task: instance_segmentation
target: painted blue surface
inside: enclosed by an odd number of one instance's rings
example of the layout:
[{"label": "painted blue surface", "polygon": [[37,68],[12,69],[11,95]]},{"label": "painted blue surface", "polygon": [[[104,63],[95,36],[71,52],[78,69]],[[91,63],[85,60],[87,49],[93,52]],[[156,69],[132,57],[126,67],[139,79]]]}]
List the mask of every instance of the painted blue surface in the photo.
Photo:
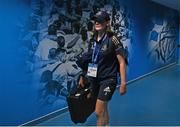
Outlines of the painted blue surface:
[{"label": "painted blue surface", "polygon": [[37,112],[33,110],[35,109],[36,105],[34,102],[34,91],[31,85],[31,81],[29,76],[25,73],[24,72],[24,67],[21,62],[22,61],[20,60],[25,58],[19,56],[18,48],[20,45],[18,38],[19,30],[17,26],[19,16],[24,17],[28,14],[29,8],[25,6],[27,4],[22,1],[0,1],[0,28],[1,26],[0,35],[0,71],[0,99],[1,103],[0,108],[0,125],[17,125],[32,118],[31,116]]},{"label": "painted blue surface", "polygon": [[[48,96],[50,101],[58,99],[57,100],[55,104],[49,104],[41,105],[41,101],[38,97],[38,91],[42,84],[36,81],[37,77],[28,71],[26,64],[32,59],[28,57],[33,53],[28,50],[33,44],[36,45],[36,41],[32,40],[30,31],[36,29],[38,20],[30,20],[31,15],[37,17],[41,14],[42,8],[38,6],[41,2],[40,0],[21,0],[7,1],[5,0],[0,2],[0,73],[0,125],[19,125],[37,118],[52,112],[67,105],[64,97],[55,98],[54,96]],[[134,3],[130,0],[113,0],[117,2],[116,8],[120,10],[125,18],[121,25],[126,24],[120,32],[125,40],[124,44],[130,43],[126,48],[127,48],[129,63],[127,73],[127,79],[131,80],[137,77],[169,64],[175,62],[175,55],[177,54],[177,50],[173,50],[174,44],[178,44],[177,35],[174,33],[178,33],[177,22],[178,24],[177,16],[177,12],[145,0],[134,0]],[[148,94],[142,92],[138,93],[134,90],[134,95],[140,96],[139,102],[149,98],[154,99],[156,98],[150,98]],[[162,45],[155,47],[155,50],[150,50],[149,45],[156,43]],[[144,86],[146,90],[154,86],[153,85],[144,83],[147,84]],[[131,99],[132,95],[128,94],[123,98]],[[170,25],[162,24],[169,21],[173,21]],[[158,30],[163,28],[168,31],[159,32]],[[133,110],[130,106],[127,112],[131,113]],[[137,83],[129,92],[135,87],[141,87]],[[156,31],[156,35],[151,34],[151,31]],[[160,35],[165,40],[158,40]],[[152,39],[148,40],[150,35],[152,35]],[[139,116],[139,123],[143,122],[142,121]],[[128,103],[120,106],[127,106]],[[164,37],[164,33],[169,36]],[[126,114],[124,110],[121,114]],[[33,41],[29,44],[28,40]],[[143,104],[139,106],[144,108]],[[94,120],[92,119],[92,124],[94,124]],[[23,37],[24,41],[20,41]],[[130,38],[130,42],[126,41]],[[62,118],[65,120],[67,116]],[[127,118],[131,117],[130,114]],[[156,117],[150,114],[150,116]],[[126,117],[123,119],[127,120]],[[116,125],[117,120],[114,124]],[[151,42],[152,40],[156,42]],[[117,94],[115,94],[116,99]],[[121,119],[123,116],[120,116]],[[119,101],[123,101],[123,99]],[[138,98],[134,98],[134,100]]]},{"label": "painted blue surface", "polygon": [[177,49],[178,50],[177,57],[177,63],[180,63],[180,46],[179,48],[180,42],[180,14],[179,12],[179,17],[178,30],[178,42],[177,46],[178,44]]},{"label": "painted blue surface", "polygon": [[156,31],[152,31],[151,35],[150,40],[157,41],[158,39],[158,33]]},{"label": "painted blue surface", "polygon": [[[180,100],[179,102],[180,94],[179,95],[180,87],[180,65],[175,65],[166,69],[153,74],[143,78],[137,81],[132,83],[127,86],[127,92],[125,96],[120,96],[119,92],[117,89],[112,99],[109,104],[110,116],[110,125],[113,126],[179,126],[180,124],[179,117],[180,119]],[[55,118],[51,119],[39,124],[41,126],[75,126],[75,124],[71,121],[70,117],[69,112],[67,112]],[[96,126],[96,117],[93,113],[84,124],[78,124],[76,125],[89,126]]]}]

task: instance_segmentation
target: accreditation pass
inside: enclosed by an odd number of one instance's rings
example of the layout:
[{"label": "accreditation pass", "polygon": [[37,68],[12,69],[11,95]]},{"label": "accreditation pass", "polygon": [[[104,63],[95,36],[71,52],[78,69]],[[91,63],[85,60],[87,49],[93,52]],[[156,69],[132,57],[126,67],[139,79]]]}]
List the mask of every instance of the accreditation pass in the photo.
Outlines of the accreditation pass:
[{"label": "accreditation pass", "polygon": [[88,67],[87,75],[93,77],[97,77],[97,64],[91,63],[90,64],[89,62]]}]

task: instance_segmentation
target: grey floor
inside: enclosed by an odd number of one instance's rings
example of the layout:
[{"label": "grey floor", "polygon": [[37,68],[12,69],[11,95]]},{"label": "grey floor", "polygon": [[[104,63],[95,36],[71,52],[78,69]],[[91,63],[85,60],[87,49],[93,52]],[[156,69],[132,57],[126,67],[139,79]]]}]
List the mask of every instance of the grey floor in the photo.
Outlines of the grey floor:
[{"label": "grey floor", "polygon": [[[180,65],[176,65],[148,76],[130,84],[127,87],[127,92],[125,96],[120,96],[118,90],[114,94],[112,99],[109,104],[110,118],[110,125],[113,126],[155,126],[153,125],[160,126],[158,125],[164,126],[168,125],[175,126],[180,125]],[[40,126],[76,126],[72,122],[70,118],[69,111],[54,118],[48,120],[38,125]],[[87,126],[96,125],[96,119],[95,114],[92,114],[84,124],[76,124],[79,125]]]}]

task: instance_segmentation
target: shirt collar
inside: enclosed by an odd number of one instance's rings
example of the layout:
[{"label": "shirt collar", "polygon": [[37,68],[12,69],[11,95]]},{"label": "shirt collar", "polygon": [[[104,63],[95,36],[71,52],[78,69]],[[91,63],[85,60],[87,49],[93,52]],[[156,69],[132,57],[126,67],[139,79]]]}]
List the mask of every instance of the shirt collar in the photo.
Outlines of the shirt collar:
[{"label": "shirt collar", "polygon": [[96,34],[94,37],[94,41],[100,43],[102,43],[103,39],[104,41],[107,36],[107,33],[104,33],[104,34],[99,41],[96,40],[97,36]]}]

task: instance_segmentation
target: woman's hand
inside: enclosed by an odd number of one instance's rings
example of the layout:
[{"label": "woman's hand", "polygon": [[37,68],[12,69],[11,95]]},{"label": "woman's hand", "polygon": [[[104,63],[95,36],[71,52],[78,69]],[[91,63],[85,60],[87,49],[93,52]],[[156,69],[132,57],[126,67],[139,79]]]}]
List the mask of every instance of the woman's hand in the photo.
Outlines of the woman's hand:
[{"label": "woman's hand", "polygon": [[119,91],[120,89],[120,95],[124,95],[126,92],[126,85],[125,84],[121,84],[120,87]]},{"label": "woman's hand", "polygon": [[85,81],[83,76],[80,76],[80,78],[78,84],[82,87],[86,86],[85,85]]}]

